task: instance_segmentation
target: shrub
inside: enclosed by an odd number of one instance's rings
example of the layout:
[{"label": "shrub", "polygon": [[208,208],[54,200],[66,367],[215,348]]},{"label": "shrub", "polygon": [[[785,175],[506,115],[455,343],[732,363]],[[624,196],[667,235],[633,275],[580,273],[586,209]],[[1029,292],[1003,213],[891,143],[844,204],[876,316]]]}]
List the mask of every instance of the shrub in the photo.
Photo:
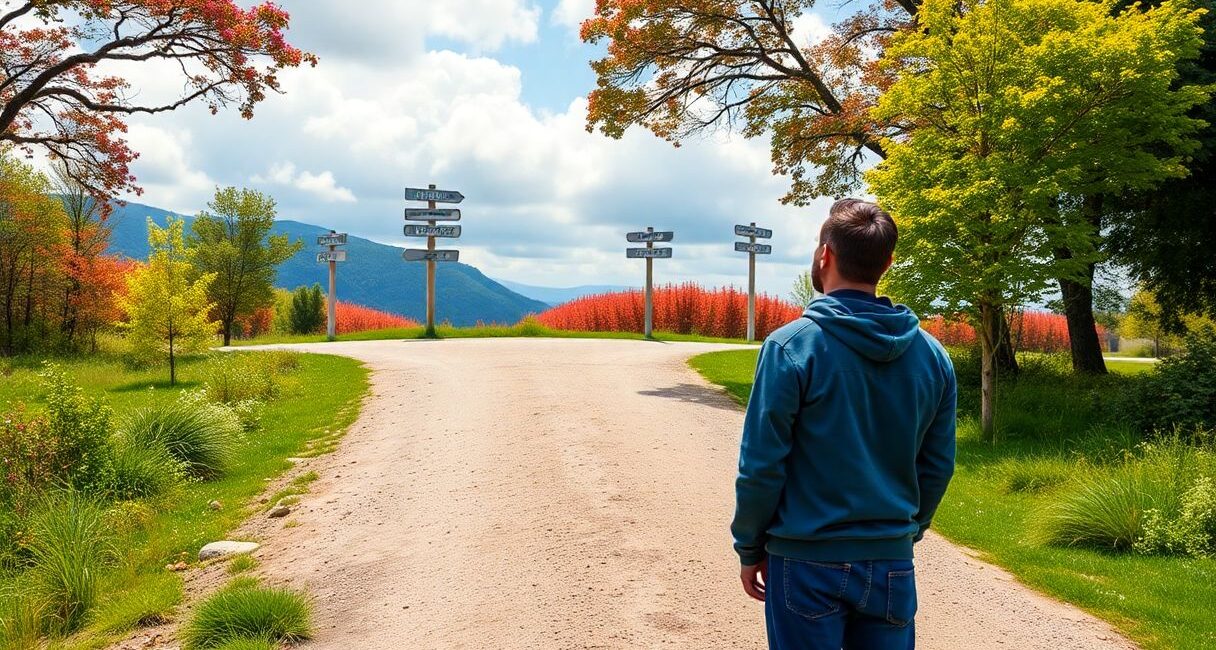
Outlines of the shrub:
[{"label": "shrub", "polygon": [[78,629],[95,605],[99,591],[99,580],[103,568],[113,557],[110,532],[104,511],[100,505],[73,490],[46,496],[29,521],[29,548],[32,564],[30,569],[37,594],[46,604],[43,618],[44,632],[60,635],[68,634]]},{"label": "shrub", "polygon": [[182,633],[186,650],[220,648],[231,642],[265,641],[274,643],[293,642],[309,638],[311,633],[310,606],[304,596],[288,590],[262,587],[253,578],[238,578],[201,603]]},{"label": "shrub", "polygon": [[250,400],[269,401],[277,398],[280,388],[277,378],[278,374],[259,354],[237,353],[226,353],[214,356],[207,362],[204,372],[204,390],[210,400],[223,404],[232,405]]},{"label": "shrub", "polygon": [[386,329],[417,327],[419,323],[399,315],[340,301],[336,304],[336,329],[338,334],[345,334]]},{"label": "shrub", "polygon": [[84,490],[103,488],[109,479],[110,461],[111,410],[99,401],[85,396],[80,388],[72,384],[56,366],[47,363],[41,376],[47,391],[48,433],[56,447],[56,456],[60,464],[63,478],[72,486]]},{"label": "shrub", "polygon": [[1175,554],[1199,557],[1211,557],[1216,551],[1216,489],[1210,476],[1202,476],[1181,496],[1181,508],[1176,518],[1171,519],[1164,513],[1155,509],[1148,512],[1141,537],[1135,542],[1135,550],[1147,554]]},{"label": "shrub", "polygon": [[146,441],[137,444],[121,436],[113,442],[111,480],[108,492],[114,498],[120,501],[158,497],[170,492],[182,484],[187,475],[183,463],[172,456],[160,441]]},{"label": "shrub", "polygon": [[234,449],[241,427],[236,415],[228,408],[208,402],[198,394],[184,394],[181,399],[134,412],[123,425],[122,434],[129,444],[147,446],[160,445],[176,460],[183,463],[191,476],[204,479],[214,478],[224,473],[234,459]]},{"label": "shrub", "polygon": [[1210,430],[1216,427],[1216,362],[1216,331],[1205,327],[1188,337],[1183,353],[1158,362],[1152,371],[1141,375],[1125,391],[1120,409],[1124,417],[1145,432],[1185,430]]},{"label": "shrub", "polygon": [[[747,311],[747,292],[734,288],[707,289],[692,283],[662,286],[655,289],[653,323],[655,331],[728,338],[743,338],[746,333]],[[535,319],[543,326],[561,330],[641,332],[644,320],[644,297],[641,291],[634,290],[583,297],[563,304],[539,314]],[[776,329],[798,318],[803,313],[803,307],[766,295],[758,295],[756,307],[756,333],[758,338],[763,338]]]},{"label": "shrub", "polygon": [[1004,489],[1008,493],[1039,492],[1057,487],[1067,482],[1081,469],[1078,465],[1059,458],[1058,457],[1014,459],[1004,462],[996,468]]},{"label": "shrub", "polygon": [[326,319],[323,293],[319,284],[314,284],[312,288],[300,287],[294,291],[289,315],[290,329],[293,334],[311,334],[321,332],[325,325]]}]

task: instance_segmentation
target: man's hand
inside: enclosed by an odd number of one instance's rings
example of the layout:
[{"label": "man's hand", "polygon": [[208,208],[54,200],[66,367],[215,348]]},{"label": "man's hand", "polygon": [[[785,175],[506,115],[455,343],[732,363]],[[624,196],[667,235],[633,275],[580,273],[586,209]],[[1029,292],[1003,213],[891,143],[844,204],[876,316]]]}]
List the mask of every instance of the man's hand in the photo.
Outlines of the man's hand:
[{"label": "man's hand", "polygon": [[754,599],[761,602],[765,602],[765,592],[767,583],[768,567],[767,558],[758,564],[749,566],[742,566],[741,571],[741,578],[745,592]]}]

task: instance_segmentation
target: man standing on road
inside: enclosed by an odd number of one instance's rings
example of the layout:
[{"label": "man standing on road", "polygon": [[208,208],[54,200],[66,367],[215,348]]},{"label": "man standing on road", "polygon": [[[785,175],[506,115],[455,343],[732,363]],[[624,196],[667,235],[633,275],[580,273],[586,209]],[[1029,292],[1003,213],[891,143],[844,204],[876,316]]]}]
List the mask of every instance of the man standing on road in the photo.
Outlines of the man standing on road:
[{"label": "man standing on road", "polygon": [[732,528],[745,592],[765,604],[769,646],[774,649],[851,650],[915,648],[914,618],[917,607],[912,545],[923,536],[953,474],[955,446],[956,382],[951,361],[940,343],[921,330],[914,312],[875,295],[877,283],[890,266],[897,239],[896,224],[877,204],[846,198],[832,207],[813,257],[812,278],[816,290],[827,295],[811,302],[803,317],[771,334],[762,347],[744,427],[737,482],[737,508]]}]

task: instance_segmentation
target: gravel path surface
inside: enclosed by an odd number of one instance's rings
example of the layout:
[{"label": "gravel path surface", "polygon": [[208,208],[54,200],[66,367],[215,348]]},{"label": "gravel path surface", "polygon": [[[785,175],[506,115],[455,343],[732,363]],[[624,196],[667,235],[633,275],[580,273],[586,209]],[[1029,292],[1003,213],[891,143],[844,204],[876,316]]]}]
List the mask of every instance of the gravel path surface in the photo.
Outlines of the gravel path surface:
[{"label": "gravel path surface", "polygon": [[[728,530],[742,412],[720,390],[709,385],[684,363],[692,355],[730,346],[606,340],[482,339],[417,342],[359,342],[296,346],[292,349],[352,356],[373,368],[373,395],[336,453],[304,462],[321,476],[291,516],[295,528],[255,517],[262,574],[309,590],[316,602],[317,636],[309,648],[763,648],[763,609],[742,594]],[[920,647],[933,649],[1134,648],[1107,625],[1071,607],[1040,596],[939,538],[931,535],[917,548],[921,606],[917,623]]]}]

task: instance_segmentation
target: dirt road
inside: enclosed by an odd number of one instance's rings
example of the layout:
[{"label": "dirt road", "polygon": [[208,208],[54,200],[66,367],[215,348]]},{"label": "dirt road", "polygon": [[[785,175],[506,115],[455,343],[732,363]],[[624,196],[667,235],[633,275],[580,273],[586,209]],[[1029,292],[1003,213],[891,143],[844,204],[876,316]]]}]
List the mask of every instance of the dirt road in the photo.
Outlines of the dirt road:
[{"label": "dirt road", "polygon": [[[685,365],[687,357],[724,346],[597,340],[488,339],[429,342],[362,342],[295,347],[363,359],[373,370],[373,395],[337,453],[306,461],[321,477],[292,516],[300,525],[289,529],[259,518],[261,571],[272,580],[305,588],[315,597],[318,632],[311,648],[760,648],[765,645],[762,608],[742,595],[728,531],[742,411]],[[934,649],[1131,648],[1107,626],[1076,610],[1037,595],[935,536],[918,546],[921,611],[918,620],[920,647]]]}]

